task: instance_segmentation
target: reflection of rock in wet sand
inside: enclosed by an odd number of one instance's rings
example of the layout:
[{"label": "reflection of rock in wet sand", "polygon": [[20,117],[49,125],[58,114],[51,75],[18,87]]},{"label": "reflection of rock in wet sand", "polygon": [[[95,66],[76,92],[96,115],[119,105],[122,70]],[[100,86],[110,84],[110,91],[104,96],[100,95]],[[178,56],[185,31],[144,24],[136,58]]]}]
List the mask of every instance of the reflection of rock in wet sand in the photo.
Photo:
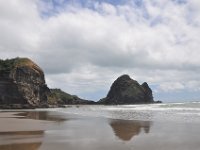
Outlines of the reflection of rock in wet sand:
[{"label": "reflection of rock in wet sand", "polygon": [[23,112],[16,115],[18,115],[23,116],[28,119],[43,120],[52,121],[61,122],[59,121],[64,121],[67,119],[60,117],[62,116],[57,116],[49,115],[49,112],[45,111],[26,111],[28,112]]},{"label": "reflection of rock in wet sand", "polygon": [[37,150],[41,145],[41,143],[22,143],[18,144],[14,144],[4,145],[0,145],[0,150]]},{"label": "reflection of rock in wet sand", "polygon": [[116,136],[122,140],[127,141],[131,140],[134,136],[139,134],[140,133],[142,128],[143,128],[145,133],[149,133],[150,129],[151,122],[147,121],[138,121],[122,120],[112,120],[110,123],[110,125],[112,128]]},{"label": "reflection of rock in wet sand", "polygon": [[[42,131],[38,130],[40,131],[23,131],[5,132],[0,132],[0,137],[4,139],[5,139],[5,141],[1,141],[0,150],[38,150],[42,143],[42,139],[41,139],[44,135],[44,131],[40,130]],[[8,141],[12,144],[7,144],[7,142]]]}]

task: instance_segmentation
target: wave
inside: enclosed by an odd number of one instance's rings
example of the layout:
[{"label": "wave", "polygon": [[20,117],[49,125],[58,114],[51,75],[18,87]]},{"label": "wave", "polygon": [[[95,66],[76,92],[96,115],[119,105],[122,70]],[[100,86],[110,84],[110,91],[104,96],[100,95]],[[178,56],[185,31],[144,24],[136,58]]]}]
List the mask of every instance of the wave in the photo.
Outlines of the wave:
[{"label": "wave", "polygon": [[133,120],[163,121],[183,121],[185,122],[196,121],[200,122],[200,102],[193,102],[191,103],[172,103],[160,104],[128,105],[118,105],[112,106],[92,105],[72,106],[65,108],[58,109],[55,111],[57,111],[68,114],[72,114],[80,116],[91,117],[101,117],[114,119]]}]

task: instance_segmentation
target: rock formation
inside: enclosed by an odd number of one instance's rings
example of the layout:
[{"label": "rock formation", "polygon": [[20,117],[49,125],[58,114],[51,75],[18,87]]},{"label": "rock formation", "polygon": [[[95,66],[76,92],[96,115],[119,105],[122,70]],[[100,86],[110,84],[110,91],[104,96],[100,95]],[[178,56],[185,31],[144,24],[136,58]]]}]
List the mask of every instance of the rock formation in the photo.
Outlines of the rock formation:
[{"label": "rock formation", "polygon": [[78,96],[69,94],[65,92],[60,89],[50,89],[51,93],[48,97],[48,99],[49,103],[55,105],[55,104],[62,105],[66,105],[70,104],[68,105],[83,104],[95,104],[95,102],[94,101],[86,100],[79,98]]},{"label": "rock formation", "polygon": [[4,106],[8,108],[12,107],[13,108],[23,108],[38,107],[46,107],[47,105],[47,95],[51,92],[45,83],[44,74],[41,68],[28,58],[14,58],[16,59],[0,60],[0,104],[2,107]]},{"label": "rock formation", "polygon": [[76,96],[66,93],[59,89],[49,89],[45,82],[44,74],[41,68],[28,58],[13,58],[15,59],[0,60],[0,108],[25,108],[48,107],[54,107],[61,106],[69,104],[94,104],[95,102],[82,99]]},{"label": "rock formation", "polygon": [[59,89],[52,89],[50,90],[47,86],[45,82],[44,74],[41,68],[28,58],[13,58],[15,59],[0,60],[0,108],[29,108],[57,106],[61,105],[74,104],[129,104],[150,103],[154,103],[152,94],[152,90],[151,90],[146,82],[141,85],[136,81],[132,79],[127,75],[123,75],[116,80],[112,85],[110,90],[108,93],[106,98],[101,99],[98,103],[93,101],[84,100],[74,95],[69,95],[71,94],[66,93]]},{"label": "rock formation", "polygon": [[108,91],[107,97],[100,100],[99,103],[104,104],[114,104],[112,105],[119,104],[133,104],[150,103],[154,103],[152,92],[152,90],[151,90],[146,82],[141,85],[136,81],[132,79],[127,75],[123,75],[121,76],[115,80],[111,87],[109,93]]}]

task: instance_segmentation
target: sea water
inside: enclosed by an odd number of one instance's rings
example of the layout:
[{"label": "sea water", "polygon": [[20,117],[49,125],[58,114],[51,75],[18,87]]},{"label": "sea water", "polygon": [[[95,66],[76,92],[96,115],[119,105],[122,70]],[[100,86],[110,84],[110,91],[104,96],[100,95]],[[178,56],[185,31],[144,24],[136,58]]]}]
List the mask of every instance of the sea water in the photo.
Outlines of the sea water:
[{"label": "sea water", "polygon": [[166,121],[187,122],[200,122],[200,102],[189,102],[187,103],[173,103],[157,104],[153,104],[131,105],[112,105],[108,106],[102,105],[77,105],[67,106],[67,108],[59,109],[54,110],[57,111],[68,114],[72,114],[77,115],[91,117],[100,117],[113,119],[132,120],[154,121]]}]

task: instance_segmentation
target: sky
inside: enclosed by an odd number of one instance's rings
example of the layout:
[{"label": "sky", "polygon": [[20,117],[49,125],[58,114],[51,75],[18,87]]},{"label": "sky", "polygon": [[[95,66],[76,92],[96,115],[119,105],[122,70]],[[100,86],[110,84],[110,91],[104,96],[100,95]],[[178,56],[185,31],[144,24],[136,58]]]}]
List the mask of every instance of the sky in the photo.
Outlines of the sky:
[{"label": "sky", "polygon": [[200,101],[200,0],[8,0],[0,0],[0,59],[4,59],[16,57],[28,57],[38,64],[44,71],[47,83],[50,88],[60,88],[64,91],[82,98],[96,100],[105,97],[111,85],[116,78],[123,74],[128,74],[140,83],[147,82],[153,91],[154,99],[166,102]]}]

